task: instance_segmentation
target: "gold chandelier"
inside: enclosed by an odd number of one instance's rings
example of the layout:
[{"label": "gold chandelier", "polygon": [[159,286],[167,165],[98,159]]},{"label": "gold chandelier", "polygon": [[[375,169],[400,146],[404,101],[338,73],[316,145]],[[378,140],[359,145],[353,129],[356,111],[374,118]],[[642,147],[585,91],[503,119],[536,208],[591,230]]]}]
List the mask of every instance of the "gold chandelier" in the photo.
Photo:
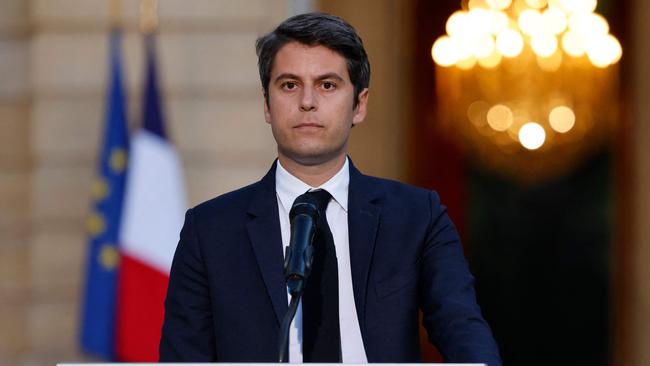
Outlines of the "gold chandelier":
[{"label": "gold chandelier", "polygon": [[452,14],[446,24],[446,34],[436,40],[432,48],[432,56],[436,65],[437,93],[439,100],[439,115],[444,131],[460,141],[473,158],[491,168],[524,181],[530,181],[564,172],[613,134],[617,117],[618,63],[622,56],[622,48],[617,38],[610,34],[608,20],[595,12],[598,0],[471,0],[462,2],[462,9]]}]

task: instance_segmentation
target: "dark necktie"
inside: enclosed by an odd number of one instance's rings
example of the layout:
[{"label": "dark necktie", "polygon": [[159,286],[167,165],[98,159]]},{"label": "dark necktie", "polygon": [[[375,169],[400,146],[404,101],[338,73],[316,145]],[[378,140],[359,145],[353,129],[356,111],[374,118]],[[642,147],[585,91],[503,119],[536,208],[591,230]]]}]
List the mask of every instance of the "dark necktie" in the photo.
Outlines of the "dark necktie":
[{"label": "dark necktie", "polygon": [[338,271],[336,253],[333,238],[326,217],[326,209],[332,196],[325,190],[319,190],[305,193],[313,196],[318,203],[319,217],[314,238],[314,254],[312,270],[304,291],[302,301],[303,333],[303,362],[341,362],[341,350],[339,316],[338,285]]}]

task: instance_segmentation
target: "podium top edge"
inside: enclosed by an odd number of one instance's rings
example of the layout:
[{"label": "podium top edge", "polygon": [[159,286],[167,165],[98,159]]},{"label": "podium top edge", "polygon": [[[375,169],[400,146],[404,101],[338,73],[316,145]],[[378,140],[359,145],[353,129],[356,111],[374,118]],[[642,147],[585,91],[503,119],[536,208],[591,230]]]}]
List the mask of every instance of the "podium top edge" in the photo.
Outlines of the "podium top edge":
[{"label": "podium top edge", "polygon": [[[58,363],[57,366],[130,366],[128,365],[137,366],[205,366],[210,365],[233,366],[259,366],[284,365],[281,363]],[[426,365],[433,366],[437,365],[446,366],[488,366],[483,363],[412,363],[382,363],[377,365],[392,366],[428,366]],[[319,363],[312,363],[309,365],[334,365],[357,366],[366,366],[369,364],[357,364]]]}]

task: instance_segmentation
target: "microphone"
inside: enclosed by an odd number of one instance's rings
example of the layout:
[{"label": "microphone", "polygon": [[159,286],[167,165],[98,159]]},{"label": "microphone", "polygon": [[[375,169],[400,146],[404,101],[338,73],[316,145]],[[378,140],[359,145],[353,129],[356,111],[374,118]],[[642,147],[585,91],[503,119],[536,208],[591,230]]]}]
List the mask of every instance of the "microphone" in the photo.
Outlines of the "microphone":
[{"label": "microphone", "polygon": [[303,194],[296,199],[289,213],[291,231],[289,247],[286,250],[284,266],[284,273],[290,295],[301,294],[304,289],[306,281],[310,274],[313,260],[314,249],[312,244],[315,231],[319,216],[319,212],[317,203],[313,195]]},{"label": "microphone", "polygon": [[290,324],[294,317],[307,280],[311,272],[313,259],[314,249],[312,244],[319,216],[318,203],[313,194],[304,194],[296,198],[289,213],[290,223],[290,243],[286,250],[284,265],[284,274],[291,300],[281,325],[278,341],[278,363],[288,362],[287,356],[288,348],[288,338],[290,330]]}]

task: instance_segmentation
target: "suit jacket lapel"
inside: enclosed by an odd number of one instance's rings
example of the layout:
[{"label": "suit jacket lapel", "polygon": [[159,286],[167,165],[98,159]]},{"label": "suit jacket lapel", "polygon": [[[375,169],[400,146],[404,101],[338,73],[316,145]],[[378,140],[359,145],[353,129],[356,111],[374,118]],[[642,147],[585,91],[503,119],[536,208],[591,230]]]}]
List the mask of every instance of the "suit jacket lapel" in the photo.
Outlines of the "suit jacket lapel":
[{"label": "suit jacket lapel", "polygon": [[369,272],[374,250],[381,211],[381,207],[377,205],[380,196],[369,178],[363,175],[350,162],[350,179],[348,205],[349,244],[353,289],[356,308],[362,334],[365,333],[365,316],[366,294],[368,284]]},{"label": "suit jacket lapel", "polygon": [[249,207],[248,213],[250,218],[247,224],[248,233],[259,268],[279,324],[284,316],[288,307],[287,292],[283,272],[283,250],[278,213],[277,199],[275,191],[275,173],[276,163],[274,163],[268,173],[258,184],[259,188]]}]

